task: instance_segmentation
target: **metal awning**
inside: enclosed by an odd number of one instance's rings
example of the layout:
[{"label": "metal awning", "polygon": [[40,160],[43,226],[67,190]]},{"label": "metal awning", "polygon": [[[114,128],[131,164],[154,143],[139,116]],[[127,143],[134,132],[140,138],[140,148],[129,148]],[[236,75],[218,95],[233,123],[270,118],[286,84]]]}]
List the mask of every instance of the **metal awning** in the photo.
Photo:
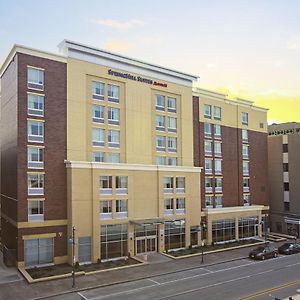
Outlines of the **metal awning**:
[{"label": "metal awning", "polygon": [[154,218],[156,219],[147,219],[135,220],[131,220],[128,222],[134,225],[143,226],[145,226],[157,225],[164,224],[166,222],[182,222],[182,220],[174,219]]}]

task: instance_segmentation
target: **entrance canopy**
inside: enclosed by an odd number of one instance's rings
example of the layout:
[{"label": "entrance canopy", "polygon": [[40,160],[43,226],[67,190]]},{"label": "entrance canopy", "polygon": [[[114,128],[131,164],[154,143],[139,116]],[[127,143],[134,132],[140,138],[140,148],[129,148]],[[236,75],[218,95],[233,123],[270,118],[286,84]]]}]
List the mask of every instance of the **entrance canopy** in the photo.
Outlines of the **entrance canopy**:
[{"label": "entrance canopy", "polygon": [[143,226],[157,225],[164,224],[166,222],[181,222],[185,220],[181,220],[175,219],[173,220],[161,218],[155,218],[153,219],[148,219],[134,220],[130,220],[129,222],[134,225]]}]

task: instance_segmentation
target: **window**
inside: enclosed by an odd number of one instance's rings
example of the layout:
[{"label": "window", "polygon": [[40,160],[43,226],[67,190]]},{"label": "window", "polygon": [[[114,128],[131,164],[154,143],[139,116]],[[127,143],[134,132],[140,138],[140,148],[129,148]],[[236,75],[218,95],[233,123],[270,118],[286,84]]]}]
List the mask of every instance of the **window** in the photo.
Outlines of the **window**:
[{"label": "window", "polygon": [[100,176],[100,194],[103,195],[111,195],[112,193],[112,176]]},{"label": "window", "polygon": [[161,95],[156,95],[156,110],[159,110],[164,111],[165,109],[165,97]]},{"label": "window", "polygon": [[244,206],[246,206],[250,205],[250,195],[248,194],[243,194],[243,200]]},{"label": "window", "polygon": [[108,146],[111,147],[117,147],[117,149],[120,145],[120,132],[118,131],[113,130],[109,130],[108,133]]},{"label": "window", "polygon": [[223,180],[223,178],[221,177],[216,177],[215,180],[215,192],[218,193],[222,192]]},{"label": "window", "polygon": [[79,263],[83,264],[87,263],[91,263],[91,248],[92,244],[90,235],[85,237],[79,237],[78,240],[78,259]]},{"label": "window", "polygon": [[283,153],[288,153],[288,144],[284,144],[282,145]]},{"label": "window", "polygon": [[208,193],[212,192],[212,184],[213,178],[209,177],[205,177],[205,192]]},{"label": "window", "polygon": [[29,120],[28,123],[28,141],[31,142],[43,142],[44,140],[44,122],[40,121],[35,121]]},{"label": "window", "polygon": [[262,122],[260,122],[259,125],[261,129],[264,128],[264,123]]},{"label": "window", "polygon": [[205,140],[204,144],[205,150],[205,155],[207,155],[211,156],[212,154],[212,142],[210,141]]},{"label": "window", "polygon": [[215,106],[214,107],[214,119],[219,120],[221,120],[221,107]]},{"label": "window", "polygon": [[176,193],[185,193],[185,177],[176,177]]},{"label": "window", "polygon": [[167,139],[163,136],[156,136],[156,150],[159,151],[165,151],[165,139]]},{"label": "window", "polygon": [[244,142],[248,142],[248,130],[246,129],[242,129],[242,141]]},{"label": "window", "polygon": [[176,98],[168,97],[168,102],[167,100],[168,106],[168,110],[169,112],[173,112],[176,113]]},{"label": "window", "polygon": [[284,182],[284,191],[289,191],[289,183],[288,182]]},{"label": "window", "polygon": [[257,236],[257,234],[258,234],[256,229],[258,221],[259,220],[255,217],[251,217],[247,218],[243,218],[239,219],[239,238],[247,238]]},{"label": "window", "polygon": [[173,199],[171,198],[169,199],[164,199],[164,214],[167,215],[172,215],[174,213],[173,210]]},{"label": "window", "polygon": [[205,104],[204,107],[204,117],[207,118],[211,118],[211,105],[209,105]]},{"label": "window", "polygon": [[185,214],[185,198],[177,198],[176,201],[176,214]]},{"label": "window", "polygon": [[215,159],[215,174],[222,174],[222,160],[218,159]]},{"label": "window", "polygon": [[108,101],[112,102],[119,103],[120,97],[120,90],[119,86],[108,84]]},{"label": "window", "polygon": [[208,208],[212,208],[213,206],[213,196],[211,195],[205,195],[205,207]]},{"label": "window", "polygon": [[204,132],[205,136],[209,136],[209,138],[212,134],[212,124],[208,123],[204,123]]},{"label": "window", "polygon": [[167,165],[172,166],[177,166],[177,158],[175,157],[168,157],[167,160]]},{"label": "window", "polygon": [[105,160],[105,154],[102,152],[93,152],[92,157],[92,161],[95,162],[104,162]]},{"label": "window", "polygon": [[28,168],[43,168],[44,166],[44,150],[43,148],[35,147],[28,147]]},{"label": "window", "polygon": [[123,257],[127,257],[128,253],[128,235],[127,224],[118,224],[114,225],[102,225],[100,229],[101,235],[100,240],[101,256],[101,260],[105,260],[118,258]]},{"label": "window", "polygon": [[235,220],[233,219],[224,219],[222,220],[212,221],[212,240],[214,243],[219,242],[221,242],[235,240]]},{"label": "window", "polygon": [[215,156],[222,156],[222,143],[220,142],[216,142],[215,140],[214,145],[214,152]]},{"label": "window", "polygon": [[28,115],[39,116],[44,116],[44,96],[33,94],[29,94],[27,95],[28,105]]},{"label": "window", "polygon": [[290,202],[284,202],[284,211],[290,211]]},{"label": "window", "polygon": [[222,206],[223,200],[223,196],[221,195],[215,195],[215,207],[218,208],[222,207],[223,205]]},{"label": "window", "polygon": [[105,142],[105,130],[100,128],[93,128],[92,131],[92,140],[93,146],[104,146]]},{"label": "window", "polygon": [[159,165],[166,165],[166,157],[161,156],[157,156],[156,159],[156,164]]},{"label": "window", "polygon": [[44,88],[44,71],[40,69],[30,68],[31,67],[27,68],[27,84],[28,88],[32,89],[43,90]]},{"label": "window", "polygon": [[214,124],[214,137],[217,138],[221,138],[221,125],[217,124]]},{"label": "window", "polygon": [[242,124],[244,125],[248,125],[248,113],[244,112],[242,112]]},{"label": "window", "polygon": [[171,177],[164,177],[164,193],[173,193],[173,178]]},{"label": "window", "polygon": [[45,220],[44,219],[44,201],[35,200],[32,200],[28,201],[28,222],[41,221]]},{"label": "window", "polygon": [[28,195],[43,195],[44,193],[44,174],[37,173],[35,174],[28,174]]},{"label": "window", "polygon": [[249,162],[247,161],[243,161],[243,175],[249,175]]},{"label": "window", "polygon": [[249,156],[249,146],[248,145],[244,145],[243,143],[242,148],[243,159],[244,158],[248,158]]},{"label": "window", "polygon": [[120,163],[120,154],[118,153],[108,153],[108,160],[106,160],[110,163]]},{"label": "window", "polygon": [[175,222],[165,222],[165,248],[166,250],[183,248],[186,246],[185,241],[185,220],[179,220]]},{"label": "window", "polygon": [[99,105],[95,105],[95,103],[92,107],[92,118],[93,122],[98,123],[104,123],[104,106]]},{"label": "window", "polygon": [[116,176],[116,193],[117,195],[124,194],[128,194],[128,177],[126,176]]},{"label": "window", "polygon": [[156,118],[156,130],[164,131],[165,129],[165,117],[161,115],[157,115]]},{"label": "window", "polygon": [[116,218],[127,218],[128,216],[128,200],[116,200]]},{"label": "window", "polygon": [[93,81],[92,84],[92,95],[93,99],[98,100],[104,100],[104,83]]},{"label": "window", "polygon": [[115,125],[119,125],[120,121],[120,112],[119,108],[108,107],[108,123],[111,124]]},{"label": "window", "polygon": [[168,137],[168,151],[171,152],[177,152],[177,138],[175,137]]},{"label": "window", "polygon": [[249,178],[243,178],[243,192],[249,192],[249,188],[250,180]]},{"label": "window", "polygon": [[112,202],[111,200],[108,200],[104,201],[100,201],[100,219],[104,220],[107,219],[112,219]]},{"label": "window", "polygon": [[205,174],[212,174],[212,160],[208,159],[205,159]]},{"label": "window", "polygon": [[177,130],[177,119],[173,117],[168,117],[168,131],[171,132],[176,132]]},{"label": "window", "polygon": [[289,167],[288,163],[283,163],[283,172],[288,172],[289,171]]}]

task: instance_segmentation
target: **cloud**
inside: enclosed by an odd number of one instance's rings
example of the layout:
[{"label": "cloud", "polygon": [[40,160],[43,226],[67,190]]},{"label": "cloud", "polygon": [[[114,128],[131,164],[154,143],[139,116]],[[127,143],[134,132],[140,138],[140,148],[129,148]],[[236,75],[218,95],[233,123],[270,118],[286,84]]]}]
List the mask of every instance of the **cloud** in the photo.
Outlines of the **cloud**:
[{"label": "cloud", "polygon": [[292,35],[287,42],[286,47],[287,49],[292,50],[300,50],[300,36],[298,35]]},{"label": "cloud", "polygon": [[112,51],[119,50],[127,50],[133,48],[133,44],[129,42],[117,41],[109,41],[105,43],[104,48],[108,50],[114,50]]},{"label": "cloud", "polygon": [[134,28],[143,26],[144,24],[145,23],[139,20],[131,20],[122,22],[122,21],[110,19],[106,19],[104,20],[91,20],[91,22],[97,24],[101,25],[115,29],[120,30],[126,30]]}]

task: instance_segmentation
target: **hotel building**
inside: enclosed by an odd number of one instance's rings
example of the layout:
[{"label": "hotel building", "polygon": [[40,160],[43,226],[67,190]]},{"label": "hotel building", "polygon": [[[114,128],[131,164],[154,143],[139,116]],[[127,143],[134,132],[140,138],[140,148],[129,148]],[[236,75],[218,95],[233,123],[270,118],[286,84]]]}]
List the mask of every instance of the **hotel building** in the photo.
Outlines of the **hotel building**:
[{"label": "hotel building", "polygon": [[0,70],[1,86],[1,214],[2,240],[6,262],[13,261],[20,267],[71,262],[71,247],[68,242],[75,226],[75,257],[81,263],[94,262],[148,252],[181,248],[202,243],[199,230],[201,217],[200,194],[200,165],[194,168],[193,137],[193,118],[192,83],[198,77],[65,40],[60,44],[61,56],[18,45],[14,46]]},{"label": "hotel building", "polygon": [[300,176],[300,158],[299,154],[300,144],[300,123],[292,122],[291,123],[273,124],[268,127],[269,134],[268,139],[269,176],[270,192],[270,206],[271,228],[273,232],[287,234],[300,237]]},{"label": "hotel building", "polygon": [[267,145],[267,110],[263,108],[254,106],[253,102],[241,99],[231,100],[223,94],[196,88],[193,92],[194,130],[194,165],[198,167],[203,165],[204,169],[201,175],[201,223],[207,225],[207,233],[206,237],[207,243],[235,240],[261,235],[262,225],[266,222],[268,211],[268,188]]}]

